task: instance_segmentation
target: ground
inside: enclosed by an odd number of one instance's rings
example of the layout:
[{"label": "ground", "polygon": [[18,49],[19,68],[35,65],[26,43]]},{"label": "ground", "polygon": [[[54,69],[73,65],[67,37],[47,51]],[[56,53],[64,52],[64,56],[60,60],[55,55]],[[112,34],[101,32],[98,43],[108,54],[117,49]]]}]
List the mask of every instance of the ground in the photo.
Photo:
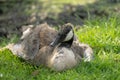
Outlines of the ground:
[{"label": "ground", "polygon": [[[47,0],[35,0],[37,1],[29,0],[23,1],[19,0],[19,2],[13,0],[12,2],[2,1],[0,9],[0,46],[2,47],[6,45],[10,42],[14,42],[16,41],[16,36],[21,35],[22,30],[23,26],[34,25],[45,22],[54,27],[58,27],[58,26],[68,22],[72,23],[77,29],[77,32],[75,29],[75,33],[78,37],[80,41],[80,42],[88,44],[93,48],[94,54],[94,60],[91,62],[87,63],[81,62],[80,65],[79,65],[72,69],[61,72],[55,72],[43,66],[38,66],[40,67],[30,65],[23,60],[13,55],[12,54],[9,50],[5,49],[0,51],[0,79],[3,80],[8,80],[6,79],[13,80],[62,80],[113,80],[120,80],[120,71],[119,73],[120,67],[120,15],[120,5],[119,0],[91,0],[91,2],[86,3],[87,0],[58,0],[60,1],[54,0],[51,1]],[[20,39],[18,38],[17,38],[18,41]]]},{"label": "ground", "polygon": [[[89,1],[85,0],[74,0],[76,1],[70,0],[65,0],[67,1],[62,0],[58,1],[54,0],[51,1],[47,0],[34,0],[36,1],[31,0],[21,1],[22,0],[15,1],[17,0],[7,1],[3,1],[5,0],[1,1],[0,6],[0,37],[5,37],[9,39],[11,38],[11,36],[15,34],[20,35],[22,31],[24,26],[33,25],[35,25],[46,22],[50,25],[54,27],[61,25],[65,23],[69,22],[75,25],[82,25],[84,24],[84,20],[88,19],[92,19],[96,18],[96,16],[100,18],[107,17],[114,13],[119,14],[120,14],[120,8],[119,2],[115,2],[114,0],[105,0],[107,1],[101,0],[93,0]],[[2,41],[0,38],[0,42]]]}]

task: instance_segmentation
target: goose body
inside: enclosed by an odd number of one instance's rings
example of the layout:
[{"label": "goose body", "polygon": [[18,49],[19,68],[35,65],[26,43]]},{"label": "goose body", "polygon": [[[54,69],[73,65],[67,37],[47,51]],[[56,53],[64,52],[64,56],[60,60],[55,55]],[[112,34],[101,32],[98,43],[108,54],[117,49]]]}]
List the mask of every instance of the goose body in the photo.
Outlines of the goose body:
[{"label": "goose body", "polygon": [[72,68],[73,67],[77,65],[81,61],[82,57],[86,58],[85,61],[90,61],[92,58],[93,52],[91,48],[88,45],[84,44],[81,45],[78,41],[74,40],[74,32],[71,24],[66,24],[60,29],[62,30],[57,31],[50,27],[46,24],[41,24],[41,25],[34,28],[32,28],[31,33],[30,31],[28,35],[23,38],[22,39],[19,43],[13,45],[8,47],[13,53],[13,54],[18,56],[24,59],[30,63],[34,65],[40,66],[38,65],[44,65],[56,71],[61,71]]},{"label": "goose body", "polygon": [[70,49],[65,48],[67,47],[61,47],[63,48],[54,49],[56,50],[52,53],[56,54],[51,58],[50,63],[51,63],[50,67],[54,70],[60,71],[74,67],[77,63],[76,58],[75,60],[75,56],[72,50]]}]

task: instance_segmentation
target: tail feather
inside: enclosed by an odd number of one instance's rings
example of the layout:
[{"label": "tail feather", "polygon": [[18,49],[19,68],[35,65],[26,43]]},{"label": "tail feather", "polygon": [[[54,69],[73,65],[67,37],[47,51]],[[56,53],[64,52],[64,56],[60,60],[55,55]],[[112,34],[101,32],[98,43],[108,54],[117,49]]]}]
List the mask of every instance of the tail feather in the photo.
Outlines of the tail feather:
[{"label": "tail feather", "polygon": [[23,48],[21,44],[15,44],[11,43],[13,44],[8,44],[5,48],[5,49],[9,49],[12,53],[12,54],[22,58],[26,57],[25,56],[23,53]]}]

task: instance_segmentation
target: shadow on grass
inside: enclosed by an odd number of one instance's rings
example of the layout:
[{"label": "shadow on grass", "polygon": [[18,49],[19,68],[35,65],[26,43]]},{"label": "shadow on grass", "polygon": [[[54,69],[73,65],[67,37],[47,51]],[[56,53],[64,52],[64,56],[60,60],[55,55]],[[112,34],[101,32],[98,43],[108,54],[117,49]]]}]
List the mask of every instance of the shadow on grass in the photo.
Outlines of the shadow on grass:
[{"label": "shadow on grass", "polygon": [[[119,3],[119,1],[115,0],[105,0],[107,1],[102,0],[98,0],[95,2],[91,4],[81,5],[72,5],[72,3],[70,4],[62,4],[58,3],[54,4],[48,2],[50,1],[34,0],[36,1],[30,0],[23,1],[21,0],[17,0],[19,1],[14,0],[12,1],[0,1],[1,2],[0,5],[0,37],[4,37],[3,36],[7,38],[12,38],[10,37],[14,34],[21,35],[22,30],[22,26],[25,25],[35,25],[46,22],[50,25],[55,26],[61,25],[69,22],[75,25],[82,25],[84,24],[84,20],[89,19],[95,18],[98,17],[102,18],[103,17],[108,17],[111,12],[120,12],[119,8],[114,6],[117,6]],[[61,10],[60,11],[59,13],[56,12],[58,8]],[[57,8],[51,8],[52,6],[56,6]],[[60,6],[58,5],[62,5],[62,7],[59,7]]]}]

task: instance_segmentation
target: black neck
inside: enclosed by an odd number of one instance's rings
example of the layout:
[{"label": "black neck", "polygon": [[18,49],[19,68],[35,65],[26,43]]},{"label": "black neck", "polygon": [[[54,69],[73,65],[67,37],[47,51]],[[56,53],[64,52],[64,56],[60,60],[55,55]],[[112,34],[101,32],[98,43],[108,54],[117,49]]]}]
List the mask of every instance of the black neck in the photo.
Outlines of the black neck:
[{"label": "black neck", "polygon": [[70,48],[73,42],[74,36],[68,41],[62,42],[60,45],[60,47],[66,47]]}]

